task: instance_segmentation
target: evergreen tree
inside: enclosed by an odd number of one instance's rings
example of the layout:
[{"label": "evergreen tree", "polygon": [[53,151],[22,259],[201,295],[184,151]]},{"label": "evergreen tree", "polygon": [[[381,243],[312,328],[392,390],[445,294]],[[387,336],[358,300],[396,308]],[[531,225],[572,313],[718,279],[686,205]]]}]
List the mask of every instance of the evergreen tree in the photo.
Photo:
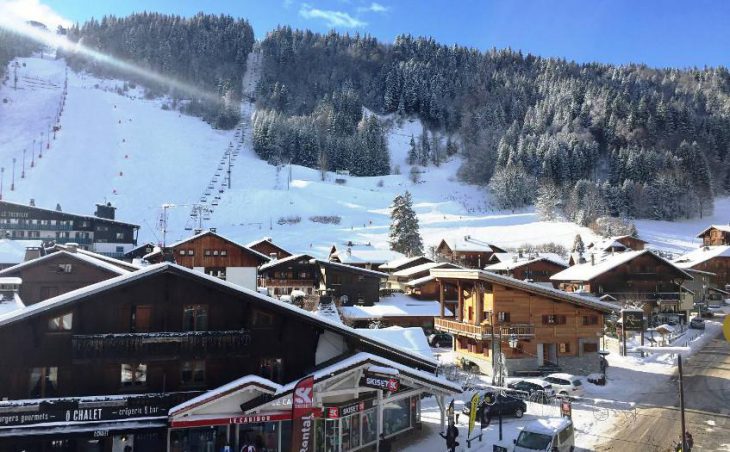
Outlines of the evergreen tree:
[{"label": "evergreen tree", "polygon": [[419,160],[419,164],[424,167],[428,165],[430,158],[431,150],[429,141],[428,136],[428,132],[425,128],[420,138]]},{"label": "evergreen tree", "polygon": [[413,135],[411,135],[409,147],[409,150],[407,158],[407,163],[410,165],[414,165],[416,162],[418,158],[418,152],[415,141]]},{"label": "evergreen tree", "polygon": [[573,252],[577,253],[582,254],[585,252],[585,247],[584,243],[580,234],[577,234],[575,237],[573,246],[572,251]]},{"label": "evergreen tree", "polygon": [[389,240],[391,249],[409,256],[417,256],[423,254],[423,243],[419,231],[419,226],[417,217],[413,208],[411,195],[407,190],[404,195],[397,195],[391,206],[391,222]]}]

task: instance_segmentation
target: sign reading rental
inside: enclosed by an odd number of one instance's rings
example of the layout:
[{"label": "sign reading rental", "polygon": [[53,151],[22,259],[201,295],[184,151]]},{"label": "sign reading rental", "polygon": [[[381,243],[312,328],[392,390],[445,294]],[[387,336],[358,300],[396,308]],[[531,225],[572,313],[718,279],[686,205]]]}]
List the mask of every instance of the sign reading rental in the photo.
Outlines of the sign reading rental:
[{"label": "sign reading rental", "polygon": [[310,376],[304,378],[297,383],[292,394],[292,419],[293,423],[291,452],[308,452],[312,451],[313,439],[314,408],[313,405],[314,393],[313,389],[314,381],[314,376]]}]

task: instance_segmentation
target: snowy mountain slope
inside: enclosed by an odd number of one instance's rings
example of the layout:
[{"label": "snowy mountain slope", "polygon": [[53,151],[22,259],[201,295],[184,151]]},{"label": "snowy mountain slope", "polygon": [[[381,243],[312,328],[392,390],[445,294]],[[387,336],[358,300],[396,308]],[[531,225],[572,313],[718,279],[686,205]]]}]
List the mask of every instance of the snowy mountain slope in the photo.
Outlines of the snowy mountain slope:
[{"label": "snowy mountain slope", "polygon": [[[517,213],[488,211],[484,190],[454,180],[460,161],[455,157],[438,167],[426,168],[418,185],[409,181],[406,157],[411,134],[418,138],[423,128],[418,120],[395,121],[389,135],[392,166],[398,166],[403,174],[366,178],[327,174],[323,182],[318,171],[298,166],[276,168],[260,160],[251,149],[249,123],[255,107],[247,101],[242,104],[242,140],[236,131],[218,131],[196,118],[161,108],[165,100],[145,100],[140,89],[132,89],[121,95],[114,91],[124,83],[69,72],[66,107],[60,122],[62,129],[38,163],[10,193],[7,176],[14,156],[20,161],[23,148],[48,127],[48,121],[54,117],[61,95],[65,70],[63,61],[34,58],[19,59],[26,64],[22,89],[15,91],[8,85],[0,87],[0,97],[11,101],[0,105],[0,162],[5,168],[4,199],[26,204],[33,197],[37,205],[52,208],[59,202],[65,211],[91,214],[94,202],[109,201],[118,207],[116,218],[141,225],[140,240],[160,241],[159,220],[162,203],[175,203],[178,207],[169,208],[167,243],[191,235],[191,205],[204,199],[209,212],[199,217],[204,227],[217,227],[219,232],[244,242],[271,235],[277,243],[292,250],[324,255],[332,243],[355,242],[386,249],[389,221],[388,205],[397,194],[411,190],[426,246],[435,245],[443,236],[454,237],[469,235],[507,247],[515,247],[525,243],[557,242],[569,246],[578,231],[589,241],[591,232],[572,223],[540,222],[531,210]],[[693,246],[692,237],[707,220],[695,221],[676,229],[674,223],[640,222],[640,233],[652,241],[679,249]],[[244,92],[251,92],[256,80],[257,56],[252,55],[244,82]],[[231,188],[218,192],[224,184],[228,149],[233,159]],[[340,224],[320,224],[309,219],[315,216],[340,217]],[[717,201],[717,221],[725,222],[720,213],[729,203]],[[41,88],[29,80],[46,80]]]}]

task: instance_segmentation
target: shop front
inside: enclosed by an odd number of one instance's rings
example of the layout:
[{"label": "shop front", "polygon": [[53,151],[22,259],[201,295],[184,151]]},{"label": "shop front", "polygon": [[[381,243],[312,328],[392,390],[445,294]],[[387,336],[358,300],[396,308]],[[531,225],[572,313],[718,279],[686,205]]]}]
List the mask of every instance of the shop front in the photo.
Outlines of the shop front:
[{"label": "shop front", "polygon": [[[459,386],[427,373],[405,368],[391,361],[365,353],[361,353],[345,361],[352,361],[352,365],[344,367],[341,362],[315,372],[313,405],[314,409],[313,452],[340,452],[376,449],[380,437],[395,438],[406,432],[420,427],[420,410],[422,397],[433,395],[443,402],[443,397],[460,392]],[[170,411],[169,452],[218,451],[229,445],[235,451],[246,445],[254,445],[259,452],[290,451],[292,434],[292,393],[295,382],[281,386],[270,381],[267,388],[250,384],[250,377],[245,377],[238,382],[231,382],[227,391],[214,390]]]}]

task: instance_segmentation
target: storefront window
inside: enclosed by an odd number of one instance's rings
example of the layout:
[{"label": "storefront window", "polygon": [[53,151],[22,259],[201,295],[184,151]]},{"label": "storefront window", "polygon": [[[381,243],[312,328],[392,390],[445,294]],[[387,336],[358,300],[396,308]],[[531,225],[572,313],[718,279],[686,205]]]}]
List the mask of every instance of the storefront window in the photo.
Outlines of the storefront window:
[{"label": "storefront window", "polygon": [[376,409],[373,408],[362,413],[362,420],[361,424],[362,434],[362,444],[364,445],[373,442],[377,439],[377,416]]},{"label": "storefront window", "polygon": [[335,452],[340,450],[339,448],[340,444],[339,419],[332,420],[328,419],[325,422],[325,452]]},{"label": "storefront window", "polygon": [[266,423],[245,424],[239,425],[239,446],[254,446],[257,452],[278,452],[279,448],[279,422],[268,422]]},{"label": "storefront window", "polygon": [[390,436],[407,429],[411,426],[410,419],[410,415],[411,407],[409,398],[400,400],[387,402],[384,406],[383,417],[383,431],[386,436]]},{"label": "storefront window", "polygon": [[227,427],[223,426],[215,427],[187,429],[172,430],[170,434],[170,452],[217,452],[223,449],[226,444],[226,435]]},{"label": "storefront window", "polygon": [[342,419],[342,450],[346,451],[360,447],[360,413],[356,414]]}]

